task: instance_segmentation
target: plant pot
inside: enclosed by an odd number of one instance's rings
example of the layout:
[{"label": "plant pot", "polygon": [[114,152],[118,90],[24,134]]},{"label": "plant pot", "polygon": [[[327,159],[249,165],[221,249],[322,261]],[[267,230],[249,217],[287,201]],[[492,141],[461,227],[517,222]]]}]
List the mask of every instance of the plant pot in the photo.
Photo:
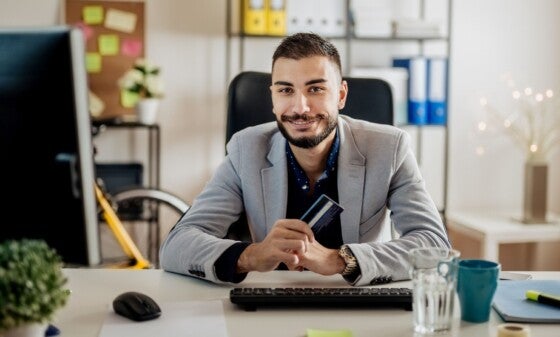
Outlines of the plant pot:
[{"label": "plant pot", "polygon": [[23,325],[7,331],[4,333],[3,337],[44,337],[48,324],[46,323],[30,323]]},{"label": "plant pot", "polygon": [[146,98],[138,101],[135,107],[136,112],[139,123],[146,124],[150,125],[155,123],[157,119],[157,113],[159,105],[159,99],[155,98]]}]

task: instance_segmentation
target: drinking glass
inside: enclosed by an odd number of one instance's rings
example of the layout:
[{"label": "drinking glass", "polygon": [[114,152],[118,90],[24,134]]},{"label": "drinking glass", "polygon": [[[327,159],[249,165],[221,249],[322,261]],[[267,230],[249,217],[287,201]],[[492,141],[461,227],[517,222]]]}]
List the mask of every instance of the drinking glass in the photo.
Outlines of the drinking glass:
[{"label": "drinking glass", "polygon": [[429,247],[427,248],[416,248],[411,250],[409,254],[411,266],[410,271],[413,287],[413,322],[415,332],[422,334],[429,334],[443,332],[447,331],[451,329],[452,318],[456,288],[458,265],[458,260],[460,255],[459,251],[453,249]]}]

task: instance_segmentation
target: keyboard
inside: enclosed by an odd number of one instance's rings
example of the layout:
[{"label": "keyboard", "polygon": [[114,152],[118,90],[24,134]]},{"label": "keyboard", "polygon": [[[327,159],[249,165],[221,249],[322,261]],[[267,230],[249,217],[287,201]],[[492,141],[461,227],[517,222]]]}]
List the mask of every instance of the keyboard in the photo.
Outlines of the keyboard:
[{"label": "keyboard", "polygon": [[253,311],[260,307],[280,307],[295,308],[299,307],[332,308],[401,308],[407,310],[412,310],[412,290],[408,288],[391,288],[387,287],[377,288],[316,288],[312,287],[294,288],[239,288],[233,288],[230,292],[230,301],[248,311]]}]

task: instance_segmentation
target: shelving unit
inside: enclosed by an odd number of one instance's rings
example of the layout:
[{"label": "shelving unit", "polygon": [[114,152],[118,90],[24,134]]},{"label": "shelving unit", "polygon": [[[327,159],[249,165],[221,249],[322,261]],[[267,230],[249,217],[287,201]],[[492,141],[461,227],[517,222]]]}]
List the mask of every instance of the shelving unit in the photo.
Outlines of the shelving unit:
[{"label": "shelving unit", "polygon": [[[340,49],[343,65],[344,76],[348,76],[352,67],[367,65],[359,59],[370,59],[370,66],[390,66],[392,57],[402,54],[424,56],[447,56],[449,68],[450,60],[450,36],[452,5],[452,0],[401,0],[401,6],[417,7],[417,18],[423,19],[432,14],[428,10],[439,9],[445,17],[441,17],[443,32],[442,36],[432,37],[401,37],[389,36],[377,37],[356,36],[354,17],[352,10],[352,0],[338,0],[344,3],[346,14],[345,33],[341,36],[324,36],[332,41]],[[429,190],[444,219],[447,205],[448,137],[447,124],[443,125],[398,125],[411,134],[418,162],[426,179]],[[250,35],[244,34],[242,30],[242,19],[241,0],[227,1],[227,19],[226,74],[227,84],[239,72],[248,70],[271,71],[256,62],[248,61],[246,52],[247,48],[246,44],[251,43],[251,51],[255,45],[273,42],[263,53],[267,51],[271,53],[277,43],[281,40],[282,36]],[[433,151],[428,151],[427,146],[440,145],[439,152],[441,158],[435,160]],[[374,52],[367,52],[368,48],[384,47],[385,49]],[[406,52],[399,52],[399,47],[405,47]],[[381,0],[392,6],[394,2]],[[449,95],[447,91],[447,107],[449,107]],[[232,47],[237,41],[236,50]],[[312,0],[296,0],[300,1],[314,1]],[[269,57],[264,59],[269,62]],[[430,191],[430,186],[435,189]]]},{"label": "shelving unit", "polygon": [[[146,155],[142,158],[141,162],[146,168],[143,181],[145,181],[141,187],[144,187],[156,189],[160,189],[160,146],[161,142],[160,127],[158,124],[146,124],[135,122],[111,122],[93,122],[98,127],[118,131],[133,132],[134,136],[145,138],[146,144]],[[148,227],[147,234],[147,255],[151,261],[157,261],[157,256],[160,243],[160,218],[159,211],[155,205],[144,205],[150,208],[148,216],[142,215],[139,219],[139,215],[132,214],[128,219],[126,215],[120,220],[146,223]],[[105,161],[98,161],[99,165],[107,162]]]}]

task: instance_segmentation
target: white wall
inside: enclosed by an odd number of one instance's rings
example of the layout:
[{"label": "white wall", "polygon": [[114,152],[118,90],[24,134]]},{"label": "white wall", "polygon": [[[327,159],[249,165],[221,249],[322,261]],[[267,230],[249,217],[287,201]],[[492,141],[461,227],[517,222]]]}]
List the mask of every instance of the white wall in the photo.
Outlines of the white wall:
[{"label": "white wall", "polygon": [[[560,30],[560,2],[553,0],[472,0],[468,1],[454,1],[452,28],[450,126],[449,209],[484,208],[503,208],[521,211],[523,183],[523,156],[506,136],[485,140],[488,149],[485,156],[477,156],[474,151],[477,141],[473,136],[477,120],[482,111],[479,100],[482,96],[498,100],[503,99],[507,93],[505,86],[500,80],[503,73],[510,72],[521,88],[530,87],[539,90],[553,87],[560,96],[560,45],[558,41]],[[551,161],[549,172],[549,208],[560,212],[560,157],[558,153]]]},{"label": "white wall", "polygon": [[[489,155],[482,157],[475,156],[471,132],[481,109],[478,102],[481,95],[491,96],[504,93],[499,80],[503,72],[510,71],[520,84],[535,87],[551,87],[560,90],[560,46],[557,41],[560,30],[560,2],[553,0],[472,0],[468,1],[453,1],[452,29],[450,135],[449,210],[479,207],[521,209],[522,175],[522,157],[505,138],[490,145]],[[225,2],[221,0],[192,1],[176,0],[146,0],[147,16],[147,57],[162,65],[168,94],[162,103],[159,121],[162,130],[161,185],[190,202],[202,188],[223,156],[224,148],[226,78],[225,73]],[[58,14],[64,0],[0,0],[0,26],[45,25],[59,23]],[[120,142],[141,142],[135,138],[105,134],[99,141],[105,147],[100,159],[125,159],[141,145],[127,147]],[[550,208],[560,212],[560,156],[556,156],[550,168]],[[271,58],[272,50],[251,56],[267,61]]]}]

